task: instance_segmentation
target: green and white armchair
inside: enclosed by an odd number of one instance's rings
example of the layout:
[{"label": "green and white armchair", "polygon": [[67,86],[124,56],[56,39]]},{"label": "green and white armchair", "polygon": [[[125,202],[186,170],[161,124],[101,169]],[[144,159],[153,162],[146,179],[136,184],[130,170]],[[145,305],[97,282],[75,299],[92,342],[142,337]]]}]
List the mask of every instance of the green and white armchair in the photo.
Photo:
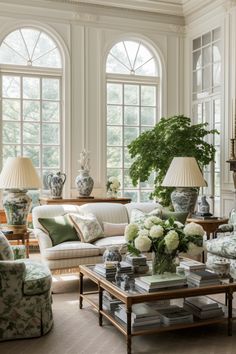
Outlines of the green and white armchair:
[{"label": "green and white armchair", "polygon": [[28,259],[24,259],[25,253],[24,246],[15,246],[11,247],[5,236],[0,231],[0,341],[13,339],[24,338],[38,337],[47,333],[52,328],[53,322],[51,303],[52,303],[51,290],[52,277],[50,271],[44,264]]}]

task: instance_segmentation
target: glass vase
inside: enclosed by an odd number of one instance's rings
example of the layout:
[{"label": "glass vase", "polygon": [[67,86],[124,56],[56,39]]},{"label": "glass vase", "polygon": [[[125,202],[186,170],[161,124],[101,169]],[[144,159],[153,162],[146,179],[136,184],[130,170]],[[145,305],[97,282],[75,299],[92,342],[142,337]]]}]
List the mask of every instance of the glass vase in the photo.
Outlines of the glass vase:
[{"label": "glass vase", "polygon": [[112,190],[108,190],[107,193],[107,197],[112,199],[116,199],[118,195],[118,191]]},{"label": "glass vase", "polygon": [[175,259],[176,257],[170,254],[160,254],[153,252],[152,257],[152,274],[163,274],[166,272],[172,273],[176,273],[176,269],[177,263],[176,265]]}]

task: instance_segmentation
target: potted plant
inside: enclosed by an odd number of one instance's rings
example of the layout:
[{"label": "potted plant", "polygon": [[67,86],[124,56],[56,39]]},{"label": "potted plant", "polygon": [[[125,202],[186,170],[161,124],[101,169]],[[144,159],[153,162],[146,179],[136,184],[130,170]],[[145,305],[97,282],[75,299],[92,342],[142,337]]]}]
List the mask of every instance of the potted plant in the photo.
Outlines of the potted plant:
[{"label": "potted plant", "polygon": [[153,129],[144,132],[137,138],[130,143],[128,147],[131,156],[134,160],[130,168],[130,174],[134,187],[139,182],[145,182],[153,171],[156,173],[154,190],[151,195],[152,198],[156,196],[163,206],[171,206],[170,195],[174,188],[161,187],[161,185],[173,157],[195,157],[201,170],[212,161],[214,161],[215,147],[206,141],[207,136],[213,136],[219,132],[216,130],[207,130],[208,123],[203,123],[192,125],[191,119],[182,115],[167,118],[163,118],[157,123]]}]

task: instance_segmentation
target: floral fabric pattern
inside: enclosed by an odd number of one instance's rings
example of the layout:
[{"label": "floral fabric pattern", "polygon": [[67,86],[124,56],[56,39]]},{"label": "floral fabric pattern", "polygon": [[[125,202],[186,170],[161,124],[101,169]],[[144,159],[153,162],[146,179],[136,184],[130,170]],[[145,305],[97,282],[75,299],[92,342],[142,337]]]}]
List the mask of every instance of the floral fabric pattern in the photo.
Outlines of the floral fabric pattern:
[{"label": "floral fabric pattern", "polygon": [[26,257],[26,250],[25,245],[15,245],[11,246],[12,249],[14,254],[14,258],[15,260],[20,259],[25,259]]},{"label": "floral fabric pattern", "polygon": [[100,238],[104,237],[104,234],[100,224],[95,216],[96,215],[90,214],[85,215],[73,214],[69,214],[70,217],[73,223],[75,228],[80,235],[81,241],[86,243],[87,242],[91,242],[95,241]]},{"label": "floral fabric pattern", "polygon": [[229,236],[223,236],[206,242],[206,247],[207,251],[213,254],[223,257],[235,259],[236,257],[236,235],[233,235]]},{"label": "floral fabric pattern", "polygon": [[227,258],[225,257],[221,257],[221,256],[210,253],[208,253],[207,256],[207,260],[206,264],[207,268],[212,269],[214,268],[214,263],[217,261],[224,261],[226,260],[230,262],[230,272],[231,276],[235,278],[236,276],[236,259]]},{"label": "floral fabric pattern", "polygon": [[14,254],[12,249],[9,243],[9,242],[5,236],[1,231],[0,233],[0,260],[13,260],[14,258]]},{"label": "floral fabric pattern", "polygon": [[51,304],[52,300],[51,293],[51,276],[49,271],[45,265],[28,259],[15,261],[11,260],[7,261],[0,261],[0,341],[12,339],[23,338],[37,337],[47,333],[52,328],[53,320]]},{"label": "floral fabric pattern", "polygon": [[136,224],[140,227],[144,227],[144,224],[145,220],[151,216],[154,216],[161,217],[161,209],[157,208],[148,213],[144,213],[144,212],[138,209],[132,209],[131,213],[130,222],[132,224]]}]

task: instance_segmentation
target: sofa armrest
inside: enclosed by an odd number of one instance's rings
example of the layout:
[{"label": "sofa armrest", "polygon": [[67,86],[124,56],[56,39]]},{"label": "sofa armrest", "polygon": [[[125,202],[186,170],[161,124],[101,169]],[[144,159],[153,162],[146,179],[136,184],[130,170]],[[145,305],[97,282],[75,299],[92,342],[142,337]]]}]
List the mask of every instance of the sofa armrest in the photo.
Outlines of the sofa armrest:
[{"label": "sofa armrest", "polygon": [[0,300],[0,314],[2,311],[2,306],[6,307],[7,306],[11,307],[21,299],[23,295],[23,284],[26,272],[26,267],[23,262],[7,261],[0,261],[0,297],[3,301]]},{"label": "sofa armrest", "polygon": [[38,228],[35,228],[34,231],[35,237],[36,237],[38,241],[41,254],[44,255],[44,250],[53,246],[52,243],[51,239],[48,234],[44,231]]}]

